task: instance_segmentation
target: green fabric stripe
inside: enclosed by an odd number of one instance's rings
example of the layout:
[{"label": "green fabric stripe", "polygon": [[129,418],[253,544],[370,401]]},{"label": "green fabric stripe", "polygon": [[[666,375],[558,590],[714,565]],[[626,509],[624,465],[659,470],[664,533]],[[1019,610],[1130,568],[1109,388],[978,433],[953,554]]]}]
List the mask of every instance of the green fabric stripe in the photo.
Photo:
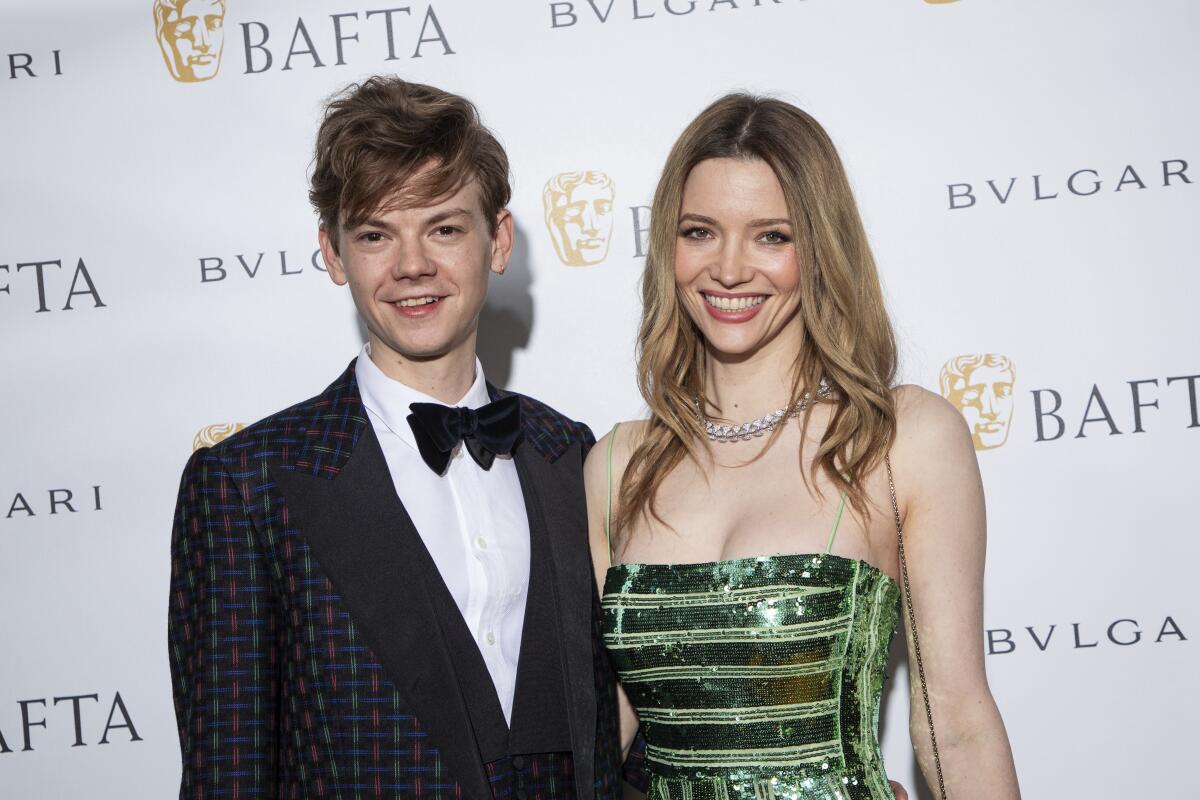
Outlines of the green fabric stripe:
[{"label": "green fabric stripe", "polygon": [[829,672],[840,667],[840,661],[836,663],[820,662],[813,664],[796,664],[772,666],[744,665],[682,665],[655,667],[632,671],[622,671],[621,676],[622,683],[635,683],[649,681],[681,680],[694,678],[705,679],[740,678],[759,679],[802,676]]},{"label": "green fabric stripe", "polygon": [[741,722],[735,732],[727,725],[646,723],[643,728],[648,739],[661,748],[692,749],[698,742],[702,745],[730,747],[739,751],[757,753],[767,751],[773,748],[809,746],[838,739],[835,714],[827,714],[821,717],[804,720],[768,721],[751,723]]},{"label": "green fabric stripe", "polygon": [[797,585],[844,587],[849,584],[860,562],[835,555],[807,553],[731,560],[713,563],[679,564],[616,564],[606,573],[605,594],[646,593],[688,593],[702,586],[708,591],[723,591],[727,585],[733,590],[780,580]]},{"label": "green fabric stripe", "polygon": [[728,724],[809,719],[836,712],[838,705],[835,699],[817,702],[756,706],[742,706],[735,708],[666,708],[644,707],[638,709],[638,717],[643,722],[672,724],[699,723]]},{"label": "green fabric stripe", "polygon": [[768,627],[758,626],[723,628],[715,630],[668,630],[604,635],[604,642],[610,651],[628,647],[639,648],[652,644],[675,645],[693,643],[716,643],[725,644],[781,640],[803,643],[811,639],[836,636],[843,631],[850,618],[846,616],[833,619],[801,624]]},{"label": "green fabric stripe", "polygon": [[822,702],[836,698],[841,671],[823,671],[816,674],[749,680],[743,678],[707,679],[700,681],[693,679],[628,684],[625,688],[630,701],[637,707],[665,707],[671,705],[690,708],[706,705],[730,709],[745,706],[760,706],[784,703],[809,703]]},{"label": "green fabric stripe", "polygon": [[606,625],[613,635],[645,633],[659,635],[677,632],[702,633],[708,638],[707,633],[723,629],[759,628],[766,629],[797,625],[832,625],[841,631],[847,627],[850,603],[849,596],[843,592],[815,594],[807,598],[779,601],[760,600],[753,602],[695,606],[634,609],[618,607],[605,611]]},{"label": "green fabric stripe", "polygon": [[843,590],[838,587],[818,586],[799,586],[783,583],[745,588],[704,592],[659,593],[655,592],[639,593],[627,592],[606,595],[601,606],[606,609],[647,607],[656,608],[679,606],[718,605],[763,601],[773,601],[777,603],[808,597],[816,594],[839,593]]},{"label": "green fabric stripe", "polygon": [[692,642],[675,640],[646,644],[637,648],[625,648],[611,652],[622,661],[622,670],[633,670],[658,666],[684,664],[745,663],[769,666],[788,664],[811,663],[841,657],[847,636],[844,630],[833,635],[805,638],[792,645],[754,640],[743,642]]},{"label": "green fabric stripe", "polygon": [[745,766],[799,766],[807,764],[816,764],[832,758],[838,758],[841,750],[836,739],[806,745],[752,750],[733,749],[725,750],[713,750],[662,748],[648,744],[646,748],[647,758],[673,767],[687,767],[696,765],[732,767]]}]

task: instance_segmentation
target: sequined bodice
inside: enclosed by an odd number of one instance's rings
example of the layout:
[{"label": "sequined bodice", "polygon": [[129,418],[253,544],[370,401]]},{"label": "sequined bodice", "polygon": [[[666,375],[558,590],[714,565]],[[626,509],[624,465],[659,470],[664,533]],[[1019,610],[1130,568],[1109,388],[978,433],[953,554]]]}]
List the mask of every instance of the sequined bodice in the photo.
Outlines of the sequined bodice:
[{"label": "sequined bodice", "polygon": [[618,564],[609,569],[602,601],[604,642],[645,733],[651,800],[772,800],[892,800],[878,745],[878,715],[889,645],[898,624],[900,591],[895,581],[866,562],[825,554],[804,554],[678,565]]}]

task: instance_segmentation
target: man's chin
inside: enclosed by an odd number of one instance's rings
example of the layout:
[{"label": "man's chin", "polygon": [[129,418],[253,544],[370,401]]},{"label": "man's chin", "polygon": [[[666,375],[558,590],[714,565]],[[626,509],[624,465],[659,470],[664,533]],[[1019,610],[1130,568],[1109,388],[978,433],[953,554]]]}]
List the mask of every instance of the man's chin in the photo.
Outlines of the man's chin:
[{"label": "man's chin", "polygon": [[[377,337],[377,346],[372,348],[372,354],[374,358],[376,350],[381,349],[384,354],[394,356],[403,361],[414,362],[427,362],[446,357],[455,350],[455,342],[452,338],[444,337],[406,337],[390,336],[388,337]],[[382,344],[382,348],[377,347]]]},{"label": "man's chin", "polygon": [[449,346],[424,343],[400,343],[388,345],[388,350],[402,360],[412,362],[424,362],[433,361],[447,356],[451,350]]},{"label": "man's chin", "polygon": [[428,316],[412,318],[398,318],[384,314],[375,318],[375,323],[370,326],[373,341],[386,352],[402,361],[413,362],[428,362],[451,356],[461,349],[469,348],[473,357],[474,342],[470,334],[474,329],[463,329],[446,324],[454,320],[436,312]]}]

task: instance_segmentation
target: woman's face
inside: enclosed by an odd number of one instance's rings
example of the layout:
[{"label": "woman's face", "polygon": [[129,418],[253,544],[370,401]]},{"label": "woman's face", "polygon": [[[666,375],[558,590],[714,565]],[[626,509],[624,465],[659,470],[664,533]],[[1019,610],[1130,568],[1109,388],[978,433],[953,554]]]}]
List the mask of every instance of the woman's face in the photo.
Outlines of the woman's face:
[{"label": "woman's face", "polygon": [[738,360],[755,355],[767,347],[786,347],[790,353],[798,353],[801,324],[798,314],[800,275],[793,230],[783,191],[772,169],[759,159],[716,158],[702,161],[693,168],[685,183],[677,236],[674,268],[676,285],[687,310],[714,355]]}]

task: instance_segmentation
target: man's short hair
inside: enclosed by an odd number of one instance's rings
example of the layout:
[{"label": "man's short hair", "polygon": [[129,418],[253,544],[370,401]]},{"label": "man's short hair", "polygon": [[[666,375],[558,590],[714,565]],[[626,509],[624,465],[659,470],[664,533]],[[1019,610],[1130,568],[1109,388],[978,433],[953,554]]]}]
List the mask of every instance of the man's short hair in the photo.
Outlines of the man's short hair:
[{"label": "man's short hair", "polygon": [[493,234],[498,216],[511,197],[507,154],[495,137],[481,122],[476,107],[467,99],[431,86],[408,82],[394,76],[374,76],[335,95],[327,104],[316,142],[309,197],[336,248],[338,226],[358,226],[379,209],[428,206],[454,193],[473,180],[477,182],[483,211]]}]

